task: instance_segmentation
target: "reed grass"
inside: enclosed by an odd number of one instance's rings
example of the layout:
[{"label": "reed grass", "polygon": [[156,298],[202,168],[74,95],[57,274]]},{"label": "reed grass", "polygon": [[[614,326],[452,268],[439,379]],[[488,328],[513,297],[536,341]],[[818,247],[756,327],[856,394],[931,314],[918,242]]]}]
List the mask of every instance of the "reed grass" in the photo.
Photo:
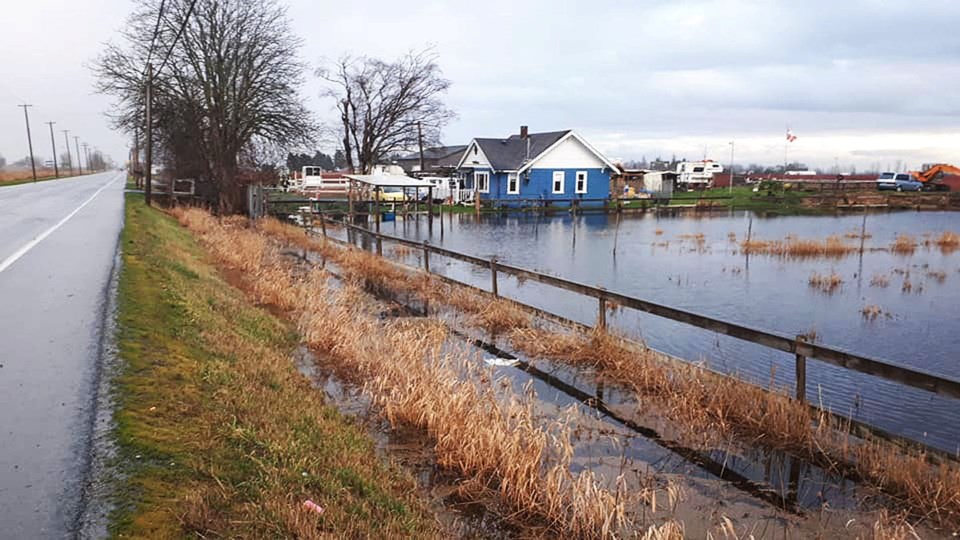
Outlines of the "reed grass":
[{"label": "reed grass", "polygon": [[859,476],[865,484],[883,492],[894,499],[897,506],[909,509],[913,516],[927,518],[942,526],[958,526],[960,522],[960,466],[945,461],[932,465],[925,453],[901,448],[879,441],[864,441],[847,435],[847,426],[825,413],[815,413],[804,403],[791,399],[778,388],[766,390],[730,378],[708,373],[700,367],[659,360],[659,354],[645,348],[637,350],[620,338],[595,330],[587,334],[559,334],[539,329],[516,330],[510,338],[514,347],[533,357],[549,358],[592,368],[602,377],[633,391],[643,404],[654,398],[664,405],[662,410],[692,438],[698,438],[708,447],[732,436],[754,444],[793,452],[828,470]]},{"label": "reed grass", "polygon": [[870,284],[872,287],[885,288],[889,286],[890,282],[890,278],[885,274],[874,273],[871,279]]},{"label": "reed grass", "polygon": [[788,237],[783,240],[768,241],[768,240],[753,239],[741,242],[741,251],[746,254],[762,254],[788,258],[804,259],[809,258],[839,258],[859,250],[858,246],[844,242],[839,236],[832,235],[823,240],[805,240],[794,237]]},{"label": "reed grass", "polygon": [[871,321],[875,320],[881,316],[884,312],[880,306],[873,304],[864,306],[861,310],[862,317],[866,319]]},{"label": "reed grass", "polygon": [[[530,388],[518,394],[498,383],[492,372],[477,363],[465,363],[441,351],[447,328],[437,320],[379,320],[357,279],[340,288],[330,288],[324,271],[299,272],[285,263],[276,248],[248,237],[263,237],[256,231],[231,225],[216,225],[195,210],[177,211],[178,219],[194,230],[212,255],[230,269],[243,271],[242,284],[254,297],[289,302],[290,311],[308,344],[326,351],[366,380],[365,390],[391,424],[415,426],[430,435],[439,465],[466,476],[462,492],[494,493],[519,516],[540,521],[556,534],[579,538],[614,537],[636,529],[626,510],[639,502],[619,481],[612,491],[600,486],[605,483],[588,471],[573,474],[570,469],[573,453],[570,434],[576,416],[541,427]],[[363,263],[374,281],[391,272],[376,264]],[[359,256],[344,249],[343,258]],[[278,292],[286,287],[291,293]]]},{"label": "reed grass", "polygon": [[[816,414],[804,404],[790,398],[779,388],[763,389],[744,382],[710,373],[696,365],[664,361],[660,355],[642,346],[638,349],[621,338],[596,330],[589,333],[559,333],[533,327],[530,317],[511,303],[479,295],[465,289],[403,284],[415,279],[397,269],[383,270],[373,261],[351,266],[356,273],[371,272],[375,281],[391,274],[395,290],[412,290],[426,298],[447,303],[456,309],[474,314],[483,313],[490,303],[503,302],[502,309],[509,314],[492,318],[504,322],[490,326],[504,332],[515,349],[533,358],[547,358],[594,369],[602,377],[624,386],[639,396],[656,398],[664,404],[664,411],[687,436],[710,442],[732,437],[765,447],[792,451],[804,456],[828,470],[846,470],[862,478],[865,483],[893,497],[916,516],[932,516],[938,522],[956,524],[960,519],[960,471],[952,464],[931,465],[924,453],[903,449],[877,441],[863,441],[844,434],[848,429],[825,413]],[[843,282],[835,273],[825,277],[828,283]],[[364,253],[352,255],[362,259],[375,256]],[[475,321],[482,327],[485,321],[481,318]],[[347,253],[355,250],[336,250]]]},{"label": "reed grass", "polygon": [[960,234],[950,231],[944,231],[935,241],[936,244],[944,254],[948,254],[960,249]]},{"label": "reed grass", "polygon": [[914,237],[904,234],[898,234],[890,247],[890,251],[896,254],[903,255],[913,255],[918,245]]},{"label": "reed grass", "polygon": [[808,280],[809,286],[828,294],[832,294],[841,287],[844,281],[840,275],[834,271],[828,275],[815,272],[812,273]]}]

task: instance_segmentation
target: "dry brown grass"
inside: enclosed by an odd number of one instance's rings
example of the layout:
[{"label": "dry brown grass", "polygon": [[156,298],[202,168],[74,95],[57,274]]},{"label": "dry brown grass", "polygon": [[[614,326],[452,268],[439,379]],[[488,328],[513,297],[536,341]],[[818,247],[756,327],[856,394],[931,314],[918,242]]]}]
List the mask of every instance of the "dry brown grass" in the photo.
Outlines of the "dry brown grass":
[{"label": "dry brown grass", "polygon": [[881,307],[877,305],[871,304],[872,305],[867,305],[861,308],[861,313],[862,317],[868,320],[872,321],[877,319],[884,313]]},{"label": "dry brown grass", "polygon": [[654,233],[657,237],[658,236],[665,234],[663,230],[658,228],[659,229],[655,229]]},{"label": "dry brown grass", "polygon": [[[0,184],[31,179],[34,177],[31,169],[19,170],[0,170]],[[41,168],[37,168],[36,174],[38,178],[45,178],[54,176],[54,169]]]},{"label": "dry brown grass", "polygon": [[[308,344],[328,352],[367,381],[366,391],[392,424],[417,426],[431,436],[439,464],[468,478],[461,492],[493,492],[519,515],[543,521],[555,532],[580,538],[608,537],[636,529],[627,516],[626,507],[635,503],[619,482],[615,491],[604,489],[590,471],[571,474],[570,420],[546,427],[539,426],[529,394],[516,394],[498,384],[490,371],[439,353],[446,334],[445,326],[437,320],[379,320],[368,298],[354,282],[338,289],[328,287],[326,273],[316,270],[301,274],[282,260],[275,248],[249,237],[263,237],[254,230],[211,221],[191,210],[176,212],[183,223],[195,230],[203,243],[222,264],[243,272],[242,285],[257,298],[276,298],[288,304]],[[391,272],[378,266],[372,270],[372,280]],[[345,258],[359,256],[345,250]]]},{"label": "dry brown grass", "polygon": [[841,287],[844,281],[842,277],[835,271],[828,275],[813,272],[809,278],[808,281],[809,286],[828,294],[832,294]]},{"label": "dry brown grass", "polygon": [[701,438],[709,445],[732,435],[762,446],[790,450],[829,470],[850,473],[861,477],[865,483],[892,496],[900,507],[909,509],[913,516],[925,516],[936,523],[956,526],[960,518],[960,468],[948,462],[932,466],[924,453],[904,450],[880,441],[863,441],[844,434],[847,430],[825,413],[815,415],[804,403],[791,399],[773,387],[768,391],[730,378],[709,373],[697,366],[659,361],[657,353],[647,350],[638,351],[619,338],[595,331],[588,335],[560,334],[534,329],[523,329],[513,333],[510,340],[516,348],[531,356],[555,359],[573,364],[594,367],[600,376],[630,389],[643,399],[652,397],[664,404],[663,410],[692,436]]},{"label": "dry brown grass", "polygon": [[913,255],[918,245],[914,237],[904,234],[899,234],[889,248],[891,252],[901,255]]},{"label": "dry brown grass", "polygon": [[960,249],[960,234],[950,231],[944,231],[934,242],[944,254],[948,254]]},{"label": "dry brown grass", "polygon": [[927,277],[932,279],[937,282],[941,284],[945,282],[947,275],[946,271],[938,270],[936,271],[929,271],[926,273]]},{"label": "dry brown grass", "polygon": [[805,240],[789,237],[782,240],[769,241],[763,240],[752,240],[741,242],[741,250],[746,254],[764,254],[787,258],[803,259],[808,258],[839,258],[857,251],[859,246],[846,243],[838,236],[834,235],[822,240]]},{"label": "dry brown grass", "polygon": [[885,288],[889,286],[890,282],[890,278],[885,274],[874,273],[869,284],[873,287]]},{"label": "dry brown grass", "polygon": [[[639,396],[654,397],[665,405],[664,410],[690,436],[715,441],[731,436],[763,446],[793,451],[830,470],[848,470],[861,477],[869,484],[892,496],[916,515],[932,515],[943,522],[955,524],[960,514],[960,470],[952,465],[930,465],[924,454],[905,451],[887,444],[853,439],[827,414],[814,415],[806,405],[791,399],[774,388],[767,390],[727,377],[717,376],[696,366],[662,361],[658,354],[645,348],[639,350],[617,337],[597,331],[588,334],[551,332],[531,327],[529,316],[511,303],[501,300],[504,314],[491,319],[506,322],[490,325],[500,331],[507,330],[510,341],[516,349],[532,357],[542,357],[595,368],[599,375],[626,387]],[[445,301],[456,308],[474,314],[485,312],[491,299],[473,292],[451,295],[451,290],[430,286],[429,298]],[[391,270],[377,270],[374,274],[404,273],[395,268]],[[826,276],[828,283],[837,283],[839,277]],[[357,271],[377,265],[370,261]],[[334,340],[325,344],[335,349],[338,341]],[[417,294],[428,294],[421,285]],[[375,257],[365,253],[356,257]],[[410,278],[394,277],[402,282]]]}]

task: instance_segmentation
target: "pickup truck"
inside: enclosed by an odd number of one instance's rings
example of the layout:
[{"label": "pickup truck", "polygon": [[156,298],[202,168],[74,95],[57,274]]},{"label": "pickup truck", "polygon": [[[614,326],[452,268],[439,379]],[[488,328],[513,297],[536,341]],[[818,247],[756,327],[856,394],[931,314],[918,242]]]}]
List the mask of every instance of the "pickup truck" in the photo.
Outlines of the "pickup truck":
[{"label": "pickup truck", "polygon": [[904,173],[884,172],[877,178],[877,186],[878,190],[913,191],[920,191],[924,185],[908,173]]}]

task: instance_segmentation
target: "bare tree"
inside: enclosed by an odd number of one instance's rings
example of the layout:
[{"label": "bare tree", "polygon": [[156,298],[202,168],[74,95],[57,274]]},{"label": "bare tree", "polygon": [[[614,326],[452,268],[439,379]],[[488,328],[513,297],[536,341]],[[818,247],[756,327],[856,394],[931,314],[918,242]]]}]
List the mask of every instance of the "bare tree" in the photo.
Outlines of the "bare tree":
[{"label": "bare tree", "polygon": [[417,146],[419,122],[422,127],[425,145],[439,143],[441,130],[455,115],[441,102],[441,96],[450,88],[450,82],[443,78],[434,52],[429,49],[421,52],[411,52],[393,62],[367,57],[344,56],[332,65],[319,68],[316,74],[328,84],[321,96],[334,100],[340,117],[342,146],[346,167],[367,174],[380,159],[397,152],[411,150]]},{"label": "bare tree", "polygon": [[[286,12],[275,0],[197,0],[193,12],[189,13],[190,0],[166,0],[153,58],[156,66],[170,50],[169,62],[154,77],[154,116],[158,154],[175,166],[203,175],[212,182],[221,212],[235,212],[243,209],[241,155],[252,146],[278,144],[296,146],[310,144],[315,126],[299,95],[306,67],[296,59],[301,43],[292,33]],[[114,122],[129,133],[143,124],[143,74],[161,0],[140,0],[123,33],[125,47],[110,43],[95,63],[98,91],[115,96]],[[185,21],[183,34],[173,47],[177,33]]]}]

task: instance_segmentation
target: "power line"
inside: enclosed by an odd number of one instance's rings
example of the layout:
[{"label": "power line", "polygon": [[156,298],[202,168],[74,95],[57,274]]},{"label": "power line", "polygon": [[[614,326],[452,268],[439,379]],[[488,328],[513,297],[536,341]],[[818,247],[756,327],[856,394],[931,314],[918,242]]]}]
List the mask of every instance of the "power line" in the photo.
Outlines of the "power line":
[{"label": "power line", "polygon": [[181,36],[187,24],[192,13],[197,0],[192,0],[187,12],[177,33],[173,42],[168,50],[164,59],[156,73],[161,73],[168,60]]}]

